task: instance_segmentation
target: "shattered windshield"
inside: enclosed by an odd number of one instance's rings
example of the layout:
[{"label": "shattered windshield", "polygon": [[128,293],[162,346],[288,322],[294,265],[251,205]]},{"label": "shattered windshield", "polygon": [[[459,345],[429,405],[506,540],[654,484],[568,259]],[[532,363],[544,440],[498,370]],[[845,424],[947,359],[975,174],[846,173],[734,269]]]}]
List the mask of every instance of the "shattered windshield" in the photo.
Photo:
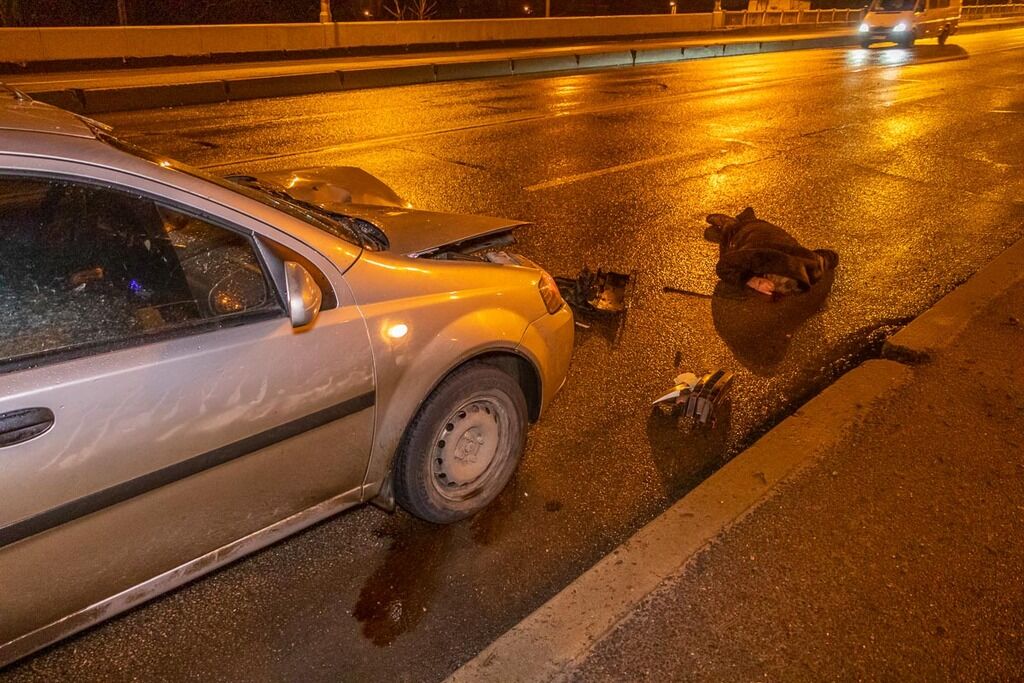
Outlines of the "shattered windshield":
[{"label": "shattered windshield", "polygon": [[[363,239],[362,246],[377,250],[383,250],[389,246],[386,238],[381,231],[368,222],[343,214],[327,210],[322,207],[295,197],[280,187],[266,183],[253,176],[243,175],[231,175],[223,179],[281,200],[318,216],[322,220],[317,226],[345,239],[347,234],[355,233]],[[337,233],[343,230],[346,234]]]},{"label": "shattered windshield", "polygon": [[[116,148],[148,161],[192,176],[230,190],[301,220],[332,235],[361,246],[367,246],[364,235],[352,225],[328,215],[304,203],[300,204],[286,194],[270,191],[262,186],[218,177],[153,153],[116,137],[103,130],[96,130],[98,138]],[[247,179],[249,176],[236,176],[240,179]]]}]

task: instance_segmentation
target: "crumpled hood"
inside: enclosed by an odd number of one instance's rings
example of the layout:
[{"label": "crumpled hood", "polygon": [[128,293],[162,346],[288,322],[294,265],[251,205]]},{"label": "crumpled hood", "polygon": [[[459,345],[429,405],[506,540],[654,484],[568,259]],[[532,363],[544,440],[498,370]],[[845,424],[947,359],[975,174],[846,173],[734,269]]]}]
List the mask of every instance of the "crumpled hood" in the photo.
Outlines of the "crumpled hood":
[{"label": "crumpled hood", "polygon": [[522,221],[484,216],[441,213],[414,209],[386,184],[374,176],[361,169],[353,167],[319,167],[314,168],[258,174],[259,181],[279,188],[295,199],[315,205],[327,211],[365,220],[377,226],[387,237],[390,251],[410,256],[419,256],[483,237],[494,236],[528,224]]}]

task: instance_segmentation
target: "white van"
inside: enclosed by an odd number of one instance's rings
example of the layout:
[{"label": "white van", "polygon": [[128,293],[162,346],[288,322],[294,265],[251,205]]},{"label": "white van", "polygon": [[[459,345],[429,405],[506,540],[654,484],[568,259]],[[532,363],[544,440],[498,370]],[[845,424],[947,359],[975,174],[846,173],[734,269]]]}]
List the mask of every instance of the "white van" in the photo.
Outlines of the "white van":
[{"label": "white van", "polygon": [[911,47],[918,38],[937,37],[939,45],[943,45],[951,34],[957,31],[961,10],[961,0],[872,0],[865,17],[859,28],[860,44],[865,49],[875,42],[893,41],[903,47]]}]

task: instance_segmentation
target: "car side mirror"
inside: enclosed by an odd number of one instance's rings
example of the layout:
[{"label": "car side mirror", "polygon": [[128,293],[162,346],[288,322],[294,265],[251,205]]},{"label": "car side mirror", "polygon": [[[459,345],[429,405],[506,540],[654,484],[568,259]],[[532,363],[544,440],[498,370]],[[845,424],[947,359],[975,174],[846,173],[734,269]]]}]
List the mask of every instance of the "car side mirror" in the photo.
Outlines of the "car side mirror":
[{"label": "car side mirror", "polygon": [[285,261],[286,302],[292,326],[297,328],[306,326],[312,322],[319,313],[322,302],[322,292],[309,272],[301,265],[292,261]]}]

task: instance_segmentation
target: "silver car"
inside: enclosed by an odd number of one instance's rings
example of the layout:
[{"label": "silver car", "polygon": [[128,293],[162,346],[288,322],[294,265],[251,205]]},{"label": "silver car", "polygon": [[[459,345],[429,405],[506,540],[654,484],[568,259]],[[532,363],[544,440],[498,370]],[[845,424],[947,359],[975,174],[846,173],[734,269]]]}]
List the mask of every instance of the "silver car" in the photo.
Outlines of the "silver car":
[{"label": "silver car", "polygon": [[491,502],[508,482],[524,448],[527,423],[538,420],[566,378],[573,342],[573,318],[550,276],[526,259],[504,251],[518,222],[411,210],[387,185],[355,168],[326,168],[218,179],[123,143],[101,125],[0,88],[0,649],[0,666],[361,502],[397,503],[421,518],[442,524],[469,516]]}]

